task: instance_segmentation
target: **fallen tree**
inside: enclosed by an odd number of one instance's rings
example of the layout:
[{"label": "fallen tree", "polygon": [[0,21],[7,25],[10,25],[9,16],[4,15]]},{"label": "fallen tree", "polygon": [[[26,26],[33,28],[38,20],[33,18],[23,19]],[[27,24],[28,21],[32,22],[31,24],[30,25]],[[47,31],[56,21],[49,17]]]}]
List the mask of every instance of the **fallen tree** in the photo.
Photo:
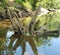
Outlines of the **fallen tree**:
[{"label": "fallen tree", "polygon": [[[1,13],[0,16],[2,19],[6,19],[6,18],[10,20],[11,24],[12,27],[15,32],[18,33],[25,35],[27,35],[27,34],[31,36],[34,36],[45,33],[46,31],[46,33],[49,32],[47,33],[52,32],[60,32],[58,31],[54,31],[56,30],[52,31],[47,31],[49,30],[45,29],[43,27],[43,26],[47,25],[45,24],[36,30],[34,28],[36,23],[37,25],[39,23],[38,20],[36,21],[39,11],[41,14],[41,6],[39,5],[36,10],[31,12],[26,10],[26,9],[21,6],[18,5],[20,4],[12,4],[12,6],[10,5],[8,5],[4,7],[3,8],[0,12]],[[21,18],[26,17],[30,16],[31,16],[31,19],[29,23],[25,26],[23,26],[22,22],[18,19]],[[43,29],[44,30],[40,30],[42,29],[43,28]],[[12,9],[11,10],[11,8],[12,8]],[[37,24],[37,22],[38,22],[38,23]],[[27,27],[26,28],[26,26],[27,26]]]}]

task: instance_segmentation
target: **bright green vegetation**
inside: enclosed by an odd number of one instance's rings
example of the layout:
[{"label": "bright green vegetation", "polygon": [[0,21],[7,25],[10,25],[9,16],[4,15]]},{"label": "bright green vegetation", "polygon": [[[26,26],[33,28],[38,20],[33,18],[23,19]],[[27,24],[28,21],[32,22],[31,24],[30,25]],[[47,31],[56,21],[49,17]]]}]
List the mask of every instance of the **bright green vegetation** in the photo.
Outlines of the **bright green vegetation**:
[{"label": "bright green vegetation", "polygon": [[[26,7],[34,10],[40,3],[42,5],[40,6],[47,8],[47,9],[54,8],[60,8],[60,0],[55,1],[57,0],[13,0],[12,2],[18,3]],[[10,0],[1,0],[0,3],[0,4],[4,4],[2,5],[7,6],[5,5],[10,3]]]},{"label": "bright green vegetation", "polygon": [[55,30],[59,29],[60,30],[59,26],[60,28],[60,13],[55,13],[51,12],[51,13],[45,15],[41,17],[37,17],[40,18],[40,25],[41,27],[44,23],[48,23],[46,25],[47,28],[51,30]]},{"label": "bright green vegetation", "polygon": [[[37,13],[38,14],[38,12],[40,12],[40,8],[37,8],[41,6],[42,7],[46,8],[46,9],[57,9],[60,8],[60,3],[59,0],[56,1],[56,0],[13,0],[13,1],[10,1],[10,0],[2,0],[0,1],[0,15],[2,13],[2,16],[7,17],[10,19],[10,22],[12,22],[12,24],[14,27],[16,27],[15,29],[19,30],[19,31],[21,31],[22,33],[28,33],[32,35],[35,35],[35,33],[37,33],[38,30],[44,32],[44,30],[57,30],[58,29],[59,30],[59,26],[60,26],[59,22],[60,23],[59,19],[60,20],[60,17],[59,16],[60,16],[60,14],[58,12],[49,12],[49,14],[46,14],[40,17],[38,17]],[[18,13],[19,15],[22,16],[22,15],[26,15],[27,13],[31,15],[28,17],[28,19],[23,19],[23,22],[20,21],[20,22],[18,20],[19,17],[18,17]],[[55,27],[55,28],[50,27],[52,26]],[[19,14],[20,11],[21,15]],[[13,20],[13,18],[15,19]],[[13,21],[11,21],[12,19]],[[39,6],[39,5],[41,5]],[[20,6],[22,6],[20,7]],[[15,23],[14,22],[15,21]],[[26,28],[26,27],[28,27]],[[31,33],[31,32],[33,32]],[[34,10],[34,11],[33,11]],[[30,12],[31,11],[31,12]],[[25,12],[26,12],[26,13]],[[23,18],[23,17],[22,17]],[[14,29],[14,28],[13,28]],[[17,31],[18,32],[18,31]],[[33,33],[34,33],[34,34]]]}]

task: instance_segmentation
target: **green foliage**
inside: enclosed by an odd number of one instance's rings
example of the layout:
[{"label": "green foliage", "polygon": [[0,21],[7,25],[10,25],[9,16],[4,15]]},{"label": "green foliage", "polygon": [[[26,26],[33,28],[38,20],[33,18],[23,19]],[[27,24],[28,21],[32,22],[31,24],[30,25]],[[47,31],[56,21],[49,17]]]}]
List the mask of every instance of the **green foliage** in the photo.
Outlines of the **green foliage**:
[{"label": "green foliage", "polygon": [[58,5],[59,1],[57,3],[56,0],[43,0],[41,3],[43,7],[50,8],[48,9],[53,8],[54,8],[58,7],[59,3]]},{"label": "green foliage", "polygon": [[[35,10],[38,5],[41,4],[42,6],[43,7],[48,8],[46,9],[55,8],[60,8],[60,0],[55,1],[57,0],[15,0],[12,2],[18,3],[24,6],[33,10]],[[3,4],[4,6],[9,3],[9,0],[0,0],[0,4]]]},{"label": "green foliage", "polygon": [[14,2],[24,5],[22,4],[26,1],[24,0],[14,0]]},{"label": "green foliage", "polygon": [[0,3],[0,7],[4,8],[7,7],[9,1],[7,0],[1,0]]}]

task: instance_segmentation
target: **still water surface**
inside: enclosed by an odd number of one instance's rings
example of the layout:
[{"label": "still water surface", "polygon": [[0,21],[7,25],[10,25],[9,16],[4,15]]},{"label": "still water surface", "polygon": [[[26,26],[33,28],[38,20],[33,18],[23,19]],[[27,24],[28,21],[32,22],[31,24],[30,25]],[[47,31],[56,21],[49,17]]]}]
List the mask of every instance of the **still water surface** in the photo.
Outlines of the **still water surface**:
[{"label": "still water surface", "polygon": [[12,31],[7,31],[6,36],[7,37],[0,37],[0,55],[60,55],[60,38],[59,33],[51,33],[47,35],[47,34],[42,35],[38,37],[37,35],[37,37],[29,36],[25,36],[18,34],[14,34],[14,32]]}]

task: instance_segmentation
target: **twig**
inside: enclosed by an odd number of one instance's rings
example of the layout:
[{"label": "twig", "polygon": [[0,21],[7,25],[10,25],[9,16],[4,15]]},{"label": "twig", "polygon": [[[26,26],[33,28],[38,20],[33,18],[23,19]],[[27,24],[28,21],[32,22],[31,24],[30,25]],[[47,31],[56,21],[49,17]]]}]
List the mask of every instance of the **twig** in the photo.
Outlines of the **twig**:
[{"label": "twig", "polygon": [[31,21],[29,25],[29,34],[33,35],[34,33],[34,29],[33,28],[35,24],[36,19],[39,11],[40,11],[40,7],[41,7],[39,4],[38,8],[37,8],[35,13],[31,20]]},{"label": "twig", "polygon": [[38,36],[43,34],[50,33],[58,33],[59,35],[59,30],[48,30],[46,31],[41,31],[43,32],[39,31],[36,31],[35,34],[36,35]]}]

